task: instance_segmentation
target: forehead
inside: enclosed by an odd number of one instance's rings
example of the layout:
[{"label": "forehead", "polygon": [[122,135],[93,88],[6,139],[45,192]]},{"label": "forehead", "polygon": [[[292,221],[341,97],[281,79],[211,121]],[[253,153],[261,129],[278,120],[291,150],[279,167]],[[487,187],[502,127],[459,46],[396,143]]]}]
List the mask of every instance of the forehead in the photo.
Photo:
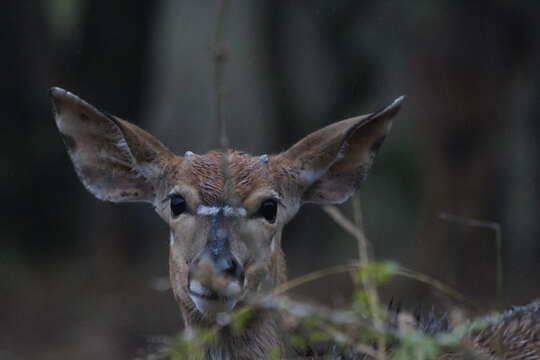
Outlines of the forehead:
[{"label": "forehead", "polygon": [[213,151],[203,155],[193,154],[184,157],[181,168],[177,175],[181,177],[181,181],[190,185],[197,190],[202,203],[210,205],[244,201],[250,194],[259,189],[265,189],[279,191],[274,181],[271,169],[272,165],[266,155],[256,156],[237,151],[229,150],[227,151]]}]

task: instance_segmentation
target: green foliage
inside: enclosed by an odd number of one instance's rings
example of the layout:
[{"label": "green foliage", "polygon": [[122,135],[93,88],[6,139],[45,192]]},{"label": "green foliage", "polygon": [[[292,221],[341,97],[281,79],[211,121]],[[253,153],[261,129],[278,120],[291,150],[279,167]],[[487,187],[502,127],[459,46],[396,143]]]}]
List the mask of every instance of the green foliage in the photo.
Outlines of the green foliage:
[{"label": "green foliage", "polygon": [[384,262],[372,262],[368,264],[360,266],[357,271],[354,278],[357,287],[364,287],[364,285],[368,279],[372,279],[379,285],[387,283],[394,275],[398,274],[399,270],[399,266],[393,262],[386,261]]},{"label": "green foliage", "polygon": [[297,334],[293,334],[289,336],[289,341],[292,346],[298,349],[304,349],[308,347],[308,343],[305,338],[304,336]]},{"label": "green foliage", "polygon": [[[297,318],[298,324],[295,330],[285,338],[292,347],[298,350],[307,350],[318,343],[332,342],[334,349],[340,349],[345,353],[363,353],[379,360],[384,360],[390,357],[396,360],[404,360],[408,359],[423,360],[435,359],[442,354],[460,347],[461,340],[472,332],[483,329],[488,323],[484,321],[470,322],[457,327],[453,331],[438,333],[431,335],[418,330],[416,320],[409,314],[389,314],[387,308],[379,302],[377,287],[388,282],[396,275],[407,276],[428,284],[449,294],[457,293],[452,289],[426,276],[405,269],[393,262],[371,262],[368,258],[364,258],[353,274],[355,290],[351,304],[344,309],[335,310],[313,307],[296,302],[295,307],[301,307],[302,311],[290,312]],[[172,343],[167,353],[172,360],[199,359],[204,355],[203,349],[206,345],[216,342],[217,327],[212,330],[199,330],[181,335]],[[234,332],[249,331],[249,326],[255,318],[255,310],[259,304],[253,304],[248,307],[244,307],[227,316],[224,322],[220,322],[220,326],[228,326]],[[268,355],[267,359],[276,360],[283,357],[283,349],[276,348]],[[337,273],[335,268],[330,271],[320,271],[316,275]],[[347,222],[334,212],[333,216],[340,219],[339,223]],[[311,282],[317,276],[307,277]],[[359,242],[366,240],[359,237]],[[347,267],[348,272],[353,267]]]},{"label": "green foliage", "polygon": [[[289,345],[300,351],[308,349],[316,344],[330,342],[343,351],[364,352],[378,358],[377,346],[393,345],[384,357],[399,360],[413,359],[418,360],[426,360],[435,359],[442,354],[459,347],[461,339],[472,332],[483,329],[488,325],[487,321],[475,321],[456,327],[453,331],[429,335],[417,330],[415,322],[401,324],[400,317],[395,314],[390,315],[386,307],[374,300],[367,284],[371,282],[372,287],[387,283],[394,275],[399,274],[400,267],[392,262],[371,262],[366,265],[360,266],[354,274],[354,281],[356,288],[351,304],[347,308],[338,310],[345,312],[349,311],[351,318],[342,322],[334,318],[315,313],[310,313],[300,318],[296,330],[285,337]],[[217,341],[218,327],[210,329],[196,329],[184,332],[175,338],[164,353],[165,358],[172,360],[204,359],[204,347]],[[239,309],[232,313],[221,326],[228,326],[234,332],[249,331],[249,326],[255,318],[257,304]],[[283,349],[275,348],[266,359],[273,360],[281,359],[284,355]],[[390,318],[394,319],[391,326],[389,322]]]},{"label": "green foliage", "polygon": [[372,318],[385,319],[386,315],[384,308],[378,303],[373,301],[371,291],[366,285],[370,282],[375,286],[381,285],[386,283],[395,275],[399,273],[399,267],[396,263],[390,262],[372,262],[359,267],[354,276],[354,281],[357,289],[354,294],[353,299],[353,309],[361,315]]},{"label": "green foliage", "polygon": [[306,349],[311,346],[311,345],[329,340],[332,340],[330,336],[322,330],[325,322],[315,316],[311,316],[303,319],[298,329],[293,333],[288,336],[288,340],[291,345],[295,348],[301,350]]},{"label": "green foliage", "polygon": [[204,358],[204,346],[215,343],[217,339],[215,330],[211,329],[202,329],[193,329],[189,331],[184,331],[174,339],[167,349],[164,351],[165,357],[171,360],[196,360]]},{"label": "green foliage", "polygon": [[283,355],[283,351],[279,348],[274,348],[269,355],[268,354],[267,360],[277,360],[281,359]]},{"label": "green foliage", "polygon": [[232,314],[232,318],[231,325],[232,330],[237,333],[240,332],[248,327],[250,322],[254,319],[254,312],[252,308],[248,306],[244,306]]}]

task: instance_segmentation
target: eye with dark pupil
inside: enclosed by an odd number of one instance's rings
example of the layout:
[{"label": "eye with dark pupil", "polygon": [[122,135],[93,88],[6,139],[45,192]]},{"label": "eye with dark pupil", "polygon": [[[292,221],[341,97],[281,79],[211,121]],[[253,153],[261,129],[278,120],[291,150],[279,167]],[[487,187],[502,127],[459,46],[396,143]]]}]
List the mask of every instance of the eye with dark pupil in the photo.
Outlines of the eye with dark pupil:
[{"label": "eye with dark pupil", "polygon": [[171,195],[170,198],[170,205],[171,211],[174,217],[178,216],[186,210],[186,204],[185,200],[182,196],[178,195]]},{"label": "eye with dark pupil", "polygon": [[277,201],[274,199],[267,199],[262,203],[258,212],[261,216],[265,218],[268,222],[273,223],[274,223],[276,218],[277,212]]}]

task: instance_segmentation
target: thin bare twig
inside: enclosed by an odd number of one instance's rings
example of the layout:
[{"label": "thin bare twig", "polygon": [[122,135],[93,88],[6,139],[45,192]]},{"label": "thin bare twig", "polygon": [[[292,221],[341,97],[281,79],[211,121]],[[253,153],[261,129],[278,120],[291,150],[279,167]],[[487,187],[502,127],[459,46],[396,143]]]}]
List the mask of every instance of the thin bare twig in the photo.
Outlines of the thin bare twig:
[{"label": "thin bare twig", "polygon": [[497,287],[496,292],[498,309],[502,310],[504,306],[504,281],[503,276],[502,253],[502,232],[500,223],[496,222],[477,219],[455,215],[443,212],[439,214],[439,218],[442,220],[459,224],[466,226],[473,227],[487,228],[494,231],[497,256]]},{"label": "thin bare twig", "polygon": [[[363,230],[363,222],[359,195],[355,195],[352,200],[353,210],[353,215],[358,233],[360,235],[357,239],[359,255],[360,266],[368,266],[370,262],[370,245],[366,236]],[[382,330],[384,326],[383,321],[379,312],[380,302],[377,285],[372,276],[368,275],[365,279],[362,279],[367,292],[376,330]],[[386,340],[384,336],[379,336],[377,340],[377,359],[384,360],[386,357]]]},{"label": "thin bare twig", "polygon": [[[352,264],[340,265],[319,270],[305,274],[284,283],[278,286],[273,290],[272,295],[277,296],[281,295],[299,286],[319,279],[326,276],[335,275],[358,270],[362,265],[353,262]],[[455,289],[445,284],[440,281],[429,276],[401,266],[399,266],[395,275],[406,277],[429,285],[453,298],[457,301],[467,304],[472,307],[476,308],[476,305],[467,300],[466,298]]]},{"label": "thin bare twig", "polygon": [[460,293],[455,289],[445,284],[440,281],[429,276],[412,270],[401,266],[399,266],[396,275],[398,275],[412,279],[431,286],[436,289],[451,296],[456,300],[473,308],[477,308],[476,304],[472,303],[468,300]]},{"label": "thin bare twig", "polygon": [[290,290],[306,283],[314,281],[326,276],[344,273],[354,271],[358,268],[358,264],[352,264],[348,265],[340,265],[323,269],[308,273],[288,281],[279,285],[273,289],[272,294],[275,296],[280,295]]},{"label": "thin bare twig", "polygon": [[226,22],[230,8],[231,0],[222,0],[218,15],[214,48],[214,82],[216,94],[215,101],[216,121],[218,129],[219,143],[222,148],[226,149],[229,145],[229,140],[227,134],[227,130],[225,116],[224,118],[222,108],[224,89],[224,69],[227,58],[227,52],[224,45],[224,41],[226,29]]},{"label": "thin bare twig", "polygon": [[[325,206],[323,208],[335,222],[351,234],[357,240],[360,266],[368,267],[370,262],[369,255],[369,243],[362,228],[362,218],[360,205],[358,197],[353,197],[353,206],[355,221],[356,224],[352,223],[336,206]],[[362,284],[364,287],[368,297],[369,312],[372,314],[375,327],[382,334],[383,323],[379,309],[379,297],[376,284],[370,273],[367,276],[361,279]],[[377,359],[384,360],[386,357],[385,347],[386,348],[384,336],[380,336],[377,340]]]},{"label": "thin bare twig", "polygon": [[353,211],[354,223],[358,231],[357,244],[358,242],[358,257],[361,264],[368,264],[370,260],[369,261],[370,251],[370,245],[365,234],[363,230],[363,220],[360,202],[358,195],[355,195],[352,200]]},{"label": "thin bare twig", "polygon": [[334,221],[351,235],[357,239],[364,237],[364,234],[356,227],[354,223],[344,216],[338,208],[334,206],[324,206],[323,209]]},{"label": "thin bare twig", "polygon": [[[430,285],[450,295],[461,302],[467,303],[467,299],[456,290],[431,277],[400,266],[397,274],[407,277],[415,279],[419,281]],[[328,206],[323,208],[335,222],[357,239],[365,238],[363,232],[359,229],[334,206]],[[490,222],[485,222],[477,220],[464,218],[467,220],[466,224],[472,226],[478,226],[487,227],[493,229],[499,233],[498,238],[500,238],[500,226],[498,223]],[[334,268],[305,275],[305,279],[317,278],[316,275],[323,275],[327,272],[333,274],[337,272],[338,268]],[[460,217],[451,217],[446,213],[444,219],[455,221],[456,218],[463,219]],[[351,264],[350,267],[356,267],[359,265]],[[366,248],[367,244],[362,247]],[[346,271],[350,271],[347,267]]]},{"label": "thin bare twig", "polygon": [[372,331],[377,331],[370,322],[367,321],[363,318],[359,318],[356,312],[349,310],[331,309],[321,305],[299,302],[292,300],[285,296],[268,296],[266,297],[249,300],[250,305],[260,308],[269,309],[287,312],[301,319],[308,318],[316,318],[328,321],[335,325],[357,325]]}]

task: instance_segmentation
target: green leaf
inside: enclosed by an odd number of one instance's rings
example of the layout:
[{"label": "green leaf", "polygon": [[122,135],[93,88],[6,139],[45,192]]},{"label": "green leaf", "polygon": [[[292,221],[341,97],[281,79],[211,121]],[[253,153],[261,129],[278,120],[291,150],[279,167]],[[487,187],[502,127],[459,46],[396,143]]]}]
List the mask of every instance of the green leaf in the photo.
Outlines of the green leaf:
[{"label": "green leaf", "polygon": [[383,284],[389,281],[391,277],[398,273],[399,267],[396,263],[387,261],[385,262],[375,262],[360,266],[357,271],[355,277],[355,281],[358,286],[363,287],[366,281],[369,277],[379,284]]},{"label": "green leaf", "polygon": [[232,316],[231,327],[234,332],[240,332],[246,328],[254,317],[254,312],[252,308],[248,306],[245,306],[234,312]]}]

